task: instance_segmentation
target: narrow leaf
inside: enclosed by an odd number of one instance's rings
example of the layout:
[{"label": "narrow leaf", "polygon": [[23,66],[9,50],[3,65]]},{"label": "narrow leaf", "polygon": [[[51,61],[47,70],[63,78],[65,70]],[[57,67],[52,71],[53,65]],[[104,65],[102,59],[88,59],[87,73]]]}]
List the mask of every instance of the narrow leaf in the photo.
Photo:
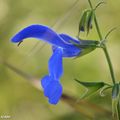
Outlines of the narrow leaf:
[{"label": "narrow leaf", "polygon": [[112,86],[108,86],[110,85],[103,87],[100,91],[100,96],[105,96],[104,92],[109,89],[113,87]]},{"label": "narrow leaf", "polygon": [[96,92],[103,87],[105,86],[103,85],[107,85],[103,82],[83,82],[76,79],[75,79],[78,83],[82,85],[86,88],[87,88],[87,91],[82,98],[83,98],[87,97]]}]

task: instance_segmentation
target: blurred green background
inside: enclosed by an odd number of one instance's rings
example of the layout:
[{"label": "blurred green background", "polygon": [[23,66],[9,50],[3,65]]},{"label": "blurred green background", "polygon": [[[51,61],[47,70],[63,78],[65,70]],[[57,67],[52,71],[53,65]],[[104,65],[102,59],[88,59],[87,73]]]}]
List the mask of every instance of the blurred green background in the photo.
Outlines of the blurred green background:
[{"label": "blurred green background", "polygon": [[[78,29],[78,25],[82,11],[83,10],[89,7],[87,0],[79,0],[76,5],[73,6],[76,0],[0,0],[0,60],[9,62],[11,64],[25,72],[38,78],[41,78],[48,73],[48,60],[51,55],[51,49],[49,45],[46,45],[43,47],[44,42],[31,39],[25,41],[18,47],[14,44],[10,42],[10,38],[21,29],[29,25],[34,24],[42,24],[52,26],[54,30],[60,33],[65,33],[69,34],[74,37],[77,35]],[[91,119],[79,112],[74,111],[74,109],[68,104],[61,101],[55,106],[48,104],[47,100],[41,92],[35,88],[25,79],[9,69],[4,65],[0,61],[0,116],[5,115],[10,115],[12,120],[86,120]],[[64,59],[64,75],[61,80],[64,89],[64,93],[73,96],[80,98],[85,91],[84,87],[77,84],[74,80],[75,77],[82,81],[102,81],[111,83],[111,80],[107,63],[104,55],[102,50],[98,49],[89,54],[85,56],[78,59]],[[96,12],[102,33],[104,36],[108,30],[115,26],[120,25],[120,1],[106,0],[106,4],[98,8]],[[119,63],[120,55],[119,51],[120,51],[119,43],[120,45],[120,30],[117,30],[111,34],[108,41],[108,45],[109,51],[112,61],[114,67],[115,73],[117,80],[120,80]],[[111,111],[111,100],[110,91],[108,91],[105,97],[100,97],[98,93],[86,99],[91,103],[102,107],[110,111]],[[86,38],[86,34],[82,34],[82,38],[89,39],[93,39],[97,40],[98,38],[95,27]],[[95,120],[112,120],[111,116],[106,115],[98,117],[96,112]],[[94,5],[100,1],[98,0],[92,0]],[[83,109],[84,113],[90,112]],[[93,109],[92,107],[88,109]]]}]

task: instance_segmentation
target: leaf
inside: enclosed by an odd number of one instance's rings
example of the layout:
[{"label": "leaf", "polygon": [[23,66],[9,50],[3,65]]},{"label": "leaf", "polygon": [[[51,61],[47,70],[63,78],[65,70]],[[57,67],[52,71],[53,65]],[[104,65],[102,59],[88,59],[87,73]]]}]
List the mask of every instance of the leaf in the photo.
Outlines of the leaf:
[{"label": "leaf", "polygon": [[87,92],[83,95],[82,99],[89,96],[94,93],[98,91],[100,89],[106,85],[104,82],[83,82],[76,79],[75,78],[76,82],[77,82],[82,85],[86,88],[87,88]]},{"label": "leaf", "polygon": [[111,86],[107,85],[109,86],[103,87],[100,91],[100,96],[105,96],[104,92],[109,89],[113,87]]},{"label": "leaf", "polygon": [[118,97],[119,93],[119,84],[116,83],[113,87],[112,92],[112,99],[116,99]]}]

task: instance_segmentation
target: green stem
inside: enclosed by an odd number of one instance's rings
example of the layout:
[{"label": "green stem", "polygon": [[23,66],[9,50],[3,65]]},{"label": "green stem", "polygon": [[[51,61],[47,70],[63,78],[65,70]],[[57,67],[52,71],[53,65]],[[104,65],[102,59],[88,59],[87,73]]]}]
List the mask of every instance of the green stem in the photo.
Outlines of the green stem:
[{"label": "green stem", "polygon": [[112,64],[110,57],[108,52],[107,47],[105,44],[103,49],[108,63],[110,71],[113,84],[115,84],[116,83],[115,78],[115,76]]},{"label": "green stem", "polygon": [[93,8],[92,4],[90,0],[88,0],[89,4],[91,8],[92,10]]},{"label": "green stem", "polygon": [[117,106],[117,113],[118,111],[117,115],[118,113],[118,119],[120,120],[120,101],[119,99]]},{"label": "green stem", "polygon": [[100,40],[103,40],[102,34],[101,34],[99,26],[97,20],[97,19],[94,11],[94,20],[96,28],[97,31],[99,36]]},{"label": "green stem", "polygon": [[[111,76],[113,84],[117,83],[115,81],[115,76],[112,64],[109,54],[107,48],[108,47],[104,44],[103,50],[105,54],[108,64],[110,71]],[[103,38],[99,27],[95,13],[94,14],[94,20],[97,32],[99,36],[100,40],[103,40]],[[88,0],[90,6],[92,10],[94,10],[92,5],[91,0]]]}]

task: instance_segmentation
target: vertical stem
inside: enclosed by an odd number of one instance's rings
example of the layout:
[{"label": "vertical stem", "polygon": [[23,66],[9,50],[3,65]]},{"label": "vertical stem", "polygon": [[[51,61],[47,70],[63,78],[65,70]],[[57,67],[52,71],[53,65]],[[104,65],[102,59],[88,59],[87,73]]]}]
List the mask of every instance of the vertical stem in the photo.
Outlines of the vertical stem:
[{"label": "vertical stem", "polygon": [[96,28],[97,31],[99,36],[100,40],[103,40],[102,34],[101,34],[99,26],[97,20],[95,13],[94,14],[94,20]]},{"label": "vertical stem", "polygon": [[[115,77],[113,68],[111,60],[107,49],[107,46],[104,44],[103,50],[105,54],[108,64],[111,76],[113,84],[117,83],[115,81]],[[94,14],[94,20],[97,32],[99,36],[100,40],[103,40],[103,38],[99,27],[95,13]],[[91,0],[88,0],[90,6],[93,11],[93,7],[91,1]]]},{"label": "vertical stem", "polygon": [[93,8],[92,4],[90,0],[88,0],[89,4],[91,8],[92,10]]},{"label": "vertical stem", "polygon": [[115,84],[116,83],[115,78],[114,72],[111,60],[106,46],[105,44],[103,49],[108,63],[110,71],[113,84]]},{"label": "vertical stem", "polygon": [[117,113],[118,111],[117,115],[118,113],[118,119],[120,120],[120,101],[119,99],[117,106]]}]

